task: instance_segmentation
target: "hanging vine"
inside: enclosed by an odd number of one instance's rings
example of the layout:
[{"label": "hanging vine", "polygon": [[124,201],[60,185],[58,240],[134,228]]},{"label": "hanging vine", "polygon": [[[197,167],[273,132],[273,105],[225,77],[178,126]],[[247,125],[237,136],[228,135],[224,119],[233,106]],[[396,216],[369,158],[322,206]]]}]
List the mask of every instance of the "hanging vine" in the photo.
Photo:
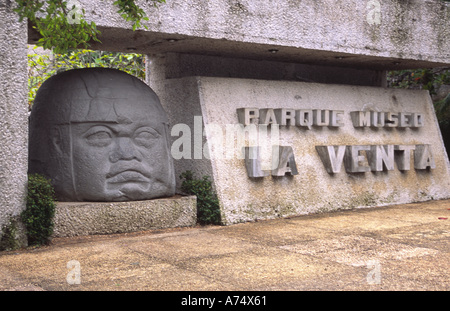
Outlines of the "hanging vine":
[{"label": "hanging vine", "polygon": [[[46,49],[52,49],[56,53],[62,54],[67,52],[68,50],[82,47],[87,48],[90,42],[95,41],[99,42],[98,36],[101,34],[93,21],[89,23],[85,19],[85,11],[76,6],[76,0],[16,0],[17,5],[14,10],[19,16],[20,22],[27,18],[35,30],[40,33],[41,37],[36,44]],[[144,10],[136,4],[135,0],[117,0],[113,3],[118,9],[117,13],[127,21],[133,22],[133,31],[140,27],[143,20],[148,20]],[[165,3],[165,0],[146,0],[147,2],[151,1],[155,6],[159,3]]]}]

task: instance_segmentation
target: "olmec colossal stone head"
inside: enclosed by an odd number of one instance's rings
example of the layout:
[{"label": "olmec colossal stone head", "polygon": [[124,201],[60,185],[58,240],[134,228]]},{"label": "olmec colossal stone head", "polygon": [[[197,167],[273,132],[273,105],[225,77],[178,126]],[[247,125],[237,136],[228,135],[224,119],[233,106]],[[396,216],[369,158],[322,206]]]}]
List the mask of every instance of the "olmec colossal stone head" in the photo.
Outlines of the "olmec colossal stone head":
[{"label": "olmec colossal stone head", "polygon": [[175,195],[175,178],[169,143],[168,120],[157,96],[150,87],[135,77],[115,69],[90,68],[66,71],[48,79],[38,91],[30,117],[29,172],[42,174],[50,178],[54,185],[58,200],[63,201],[121,201],[142,200]]}]

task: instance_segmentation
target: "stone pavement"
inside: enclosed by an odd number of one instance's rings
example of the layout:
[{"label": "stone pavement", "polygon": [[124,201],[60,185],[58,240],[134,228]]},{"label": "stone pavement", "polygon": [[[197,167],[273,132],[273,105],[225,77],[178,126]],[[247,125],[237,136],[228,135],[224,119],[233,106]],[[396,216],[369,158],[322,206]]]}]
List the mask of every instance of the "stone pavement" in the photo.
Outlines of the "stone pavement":
[{"label": "stone pavement", "polygon": [[[450,200],[429,202],[336,212],[238,224],[230,226],[213,226],[164,230],[125,234],[54,239],[52,245],[39,248],[0,252],[0,291],[138,291],[290,291],[329,290],[333,291],[410,290],[427,291],[450,290]],[[68,265],[70,261],[79,262],[79,268]]]}]

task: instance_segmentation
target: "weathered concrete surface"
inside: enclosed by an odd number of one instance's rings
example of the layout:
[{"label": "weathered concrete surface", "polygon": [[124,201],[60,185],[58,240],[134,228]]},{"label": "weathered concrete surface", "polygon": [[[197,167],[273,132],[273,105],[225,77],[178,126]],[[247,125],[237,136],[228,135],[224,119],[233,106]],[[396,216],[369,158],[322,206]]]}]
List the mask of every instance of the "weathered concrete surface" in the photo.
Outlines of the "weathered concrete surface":
[{"label": "weathered concrete surface", "polygon": [[191,227],[196,225],[197,219],[196,196],[176,196],[174,197],[140,201],[118,202],[58,202],[55,211],[55,220],[54,237],[62,237],[86,235],[104,234],[125,233],[165,228]]},{"label": "weathered concrete surface", "polygon": [[[149,28],[132,32],[132,23],[123,20],[111,2],[79,0],[80,8],[85,8],[87,21],[95,21],[102,32],[101,43],[92,46],[103,50],[134,51],[149,54],[173,52],[227,56],[239,58],[273,60],[301,63],[381,69],[434,67],[449,63],[450,55],[450,4],[437,0],[382,1],[374,0],[328,0],[280,1],[226,0],[194,1],[172,0],[154,7],[151,2],[137,1],[144,7],[150,21],[142,23]],[[30,42],[35,37],[31,33]]]},{"label": "weathered concrete surface", "polygon": [[[53,239],[52,245],[36,249],[27,249],[0,253],[0,290],[90,291],[104,290],[108,291],[127,290],[158,291],[245,291],[249,290],[262,291],[259,295],[271,296],[270,291],[287,290],[314,290],[437,291],[450,291],[450,280],[448,276],[450,265],[450,200],[367,209],[363,209],[242,224],[223,227],[206,227],[160,230],[130,234]],[[66,265],[73,259],[80,263],[80,284],[69,285],[66,277],[75,271]],[[170,293],[170,299],[164,301],[166,306],[180,306],[182,298],[196,293]],[[166,296],[157,293],[152,301],[163,300]],[[214,298],[216,293],[203,293]]]},{"label": "weathered concrete surface", "polygon": [[25,207],[27,176],[28,147],[27,120],[28,115],[27,110],[27,32],[26,23],[18,23],[16,14],[12,10],[12,2],[0,3],[0,124],[0,231],[0,240],[4,226],[9,226],[11,217],[16,218]]},{"label": "weathered concrete surface", "polygon": [[[188,169],[195,172],[198,177],[206,175],[211,177],[221,204],[223,224],[227,224],[258,219],[265,219],[364,206],[418,202],[433,199],[445,199],[450,197],[450,167],[430,98],[427,92],[373,87],[363,87],[295,82],[199,77],[168,79],[158,85],[164,90],[159,92],[162,104],[169,113],[169,119],[172,126],[172,153],[177,176]],[[299,174],[295,176],[269,177],[250,179],[247,174],[235,125],[239,123],[237,112],[238,108],[260,108],[314,109],[343,110],[343,127],[316,127],[280,126],[279,141],[273,144],[283,146],[292,146]],[[433,170],[415,170],[411,161],[411,170],[400,171],[397,164],[391,171],[356,173],[347,173],[342,165],[341,172],[333,174],[327,172],[315,147],[339,145],[412,145],[431,144],[436,166]],[[351,111],[371,111],[415,112],[423,114],[424,126],[417,128],[354,128],[351,117]],[[268,144],[267,134],[261,137],[258,142],[250,141],[244,144],[253,146]],[[202,125],[206,134],[202,136]]]}]

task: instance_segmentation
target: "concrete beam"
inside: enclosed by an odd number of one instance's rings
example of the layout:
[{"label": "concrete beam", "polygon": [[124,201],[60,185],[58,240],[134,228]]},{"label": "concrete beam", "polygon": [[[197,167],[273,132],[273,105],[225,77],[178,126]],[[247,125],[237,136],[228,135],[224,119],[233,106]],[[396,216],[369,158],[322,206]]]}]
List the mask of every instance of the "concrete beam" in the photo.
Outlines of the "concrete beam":
[{"label": "concrete beam", "polygon": [[[409,0],[405,1],[389,0],[311,0],[261,1],[243,0],[170,0],[156,7],[144,1],[138,1],[151,19],[145,23],[149,30],[142,28],[133,32],[131,23],[124,21],[110,1],[77,0],[81,7],[85,9],[87,21],[95,21],[102,32],[101,39],[104,44],[94,44],[92,48],[116,51],[135,51],[148,54],[158,54],[172,52],[298,63],[384,70],[411,68],[440,67],[450,63],[450,4],[439,0]],[[31,33],[30,42],[36,39]]]}]

